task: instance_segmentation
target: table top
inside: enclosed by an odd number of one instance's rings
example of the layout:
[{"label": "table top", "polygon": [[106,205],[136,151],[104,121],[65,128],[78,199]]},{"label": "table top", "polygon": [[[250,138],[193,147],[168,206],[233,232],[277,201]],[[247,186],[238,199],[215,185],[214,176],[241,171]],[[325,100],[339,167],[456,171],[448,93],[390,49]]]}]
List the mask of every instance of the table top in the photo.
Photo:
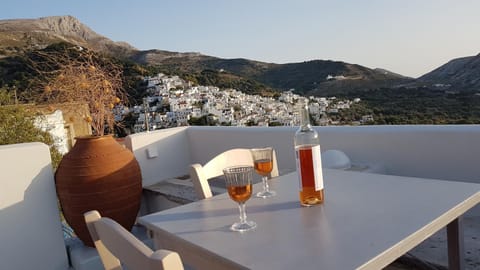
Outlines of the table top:
[{"label": "table top", "polygon": [[[252,269],[343,269],[378,269],[387,265],[480,202],[480,184],[437,180],[324,169],[325,200],[323,204],[311,207],[302,207],[299,202],[297,174],[295,172],[269,180],[271,189],[277,191],[277,196],[265,199],[253,197],[246,203],[247,218],[257,223],[257,229],[243,233],[233,232],[228,229],[232,223],[238,221],[239,214],[237,204],[224,194],[139,218],[139,222],[155,232],[157,237],[165,236],[169,242],[179,242],[171,245],[183,257],[182,252],[197,252],[210,258],[208,263],[215,263],[215,259],[225,263]],[[262,188],[257,183],[254,187],[253,195]],[[187,244],[189,249],[181,250]]]}]

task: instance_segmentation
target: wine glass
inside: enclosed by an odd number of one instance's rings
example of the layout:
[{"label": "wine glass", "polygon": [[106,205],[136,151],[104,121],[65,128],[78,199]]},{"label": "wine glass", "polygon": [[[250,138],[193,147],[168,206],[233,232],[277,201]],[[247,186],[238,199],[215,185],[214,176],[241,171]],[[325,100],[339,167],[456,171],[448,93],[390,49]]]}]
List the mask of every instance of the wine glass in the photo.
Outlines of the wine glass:
[{"label": "wine glass", "polygon": [[255,196],[265,198],[275,196],[277,192],[269,190],[269,186],[267,180],[268,176],[271,172],[273,168],[273,147],[267,147],[265,148],[257,148],[251,149],[252,157],[254,162],[254,166],[256,173],[262,176],[263,190],[255,195]]},{"label": "wine glass", "polygon": [[239,206],[240,216],[240,221],[233,224],[230,229],[234,231],[244,232],[255,228],[257,224],[253,221],[247,221],[245,206],[246,201],[250,198],[252,193],[253,166],[234,166],[232,167],[226,167],[223,171],[225,177],[227,190],[229,195],[232,200],[237,202]]}]

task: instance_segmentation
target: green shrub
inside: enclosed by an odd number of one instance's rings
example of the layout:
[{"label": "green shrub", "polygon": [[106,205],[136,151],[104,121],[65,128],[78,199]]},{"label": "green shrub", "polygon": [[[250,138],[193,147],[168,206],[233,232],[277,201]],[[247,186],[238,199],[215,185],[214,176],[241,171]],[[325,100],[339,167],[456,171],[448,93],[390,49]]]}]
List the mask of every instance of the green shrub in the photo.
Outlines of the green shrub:
[{"label": "green shrub", "polygon": [[9,105],[5,106],[0,106],[0,125],[0,145],[23,143],[30,142],[42,142],[49,145],[53,167],[56,168],[61,160],[62,156],[56,149],[54,146],[54,141],[51,135],[47,132],[41,130],[34,125],[34,114],[21,105]]}]

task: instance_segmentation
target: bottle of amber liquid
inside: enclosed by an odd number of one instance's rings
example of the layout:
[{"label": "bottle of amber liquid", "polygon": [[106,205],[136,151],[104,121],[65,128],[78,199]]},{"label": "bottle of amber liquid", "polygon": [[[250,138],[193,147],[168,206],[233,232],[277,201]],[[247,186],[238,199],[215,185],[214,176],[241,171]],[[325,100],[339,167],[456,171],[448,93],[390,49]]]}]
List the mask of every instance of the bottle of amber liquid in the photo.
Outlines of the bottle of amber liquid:
[{"label": "bottle of amber liquid", "polygon": [[310,124],[309,115],[308,101],[306,98],[302,107],[302,119],[300,128],[296,131],[294,139],[297,172],[298,172],[300,195],[300,201],[302,206],[310,206],[322,203],[324,200],[324,192],[322,168],[321,157],[321,153],[318,133],[314,130]]}]

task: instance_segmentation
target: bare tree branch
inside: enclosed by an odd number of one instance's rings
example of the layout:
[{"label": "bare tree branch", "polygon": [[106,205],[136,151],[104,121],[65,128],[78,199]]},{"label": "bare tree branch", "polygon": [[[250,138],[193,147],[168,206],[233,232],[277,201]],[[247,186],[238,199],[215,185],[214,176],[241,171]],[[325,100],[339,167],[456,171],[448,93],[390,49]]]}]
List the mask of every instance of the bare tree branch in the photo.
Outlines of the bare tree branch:
[{"label": "bare tree branch", "polygon": [[91,125],[93,134],[100,136],[104,135],[106,126],[110,132],[113,132],[114,122],[114,108],[126,100],[126,92],[123,88],[122,77],[122,69],[117,65],[104,59],[100,59],[95,53],[84,49],[77,48],[78,52],[67,48],[63,51],[37,51],[34,55],[30,56],[30,65],[33,70],[41,76],[37,76],[41,80],[33,84],[37,86],[37,95],[36,102],[42,104],[51,104],[75,102],[86,103],[89,107],[90,115],[81,115],[81,117]]}]

